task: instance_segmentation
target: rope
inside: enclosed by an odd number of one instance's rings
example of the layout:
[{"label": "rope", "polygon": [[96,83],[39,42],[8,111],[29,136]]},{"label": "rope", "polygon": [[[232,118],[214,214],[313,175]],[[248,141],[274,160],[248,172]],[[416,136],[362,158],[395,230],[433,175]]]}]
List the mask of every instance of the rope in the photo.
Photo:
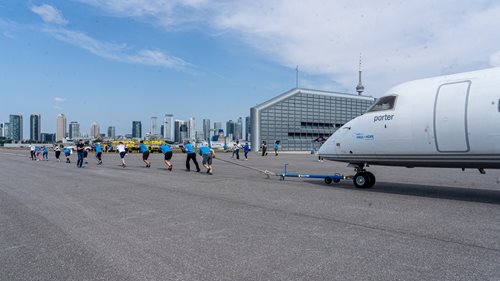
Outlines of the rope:
[{"label": "rope", "polygon": [[213,158],[220,161],[235,165],[248,169],[261,173],[265,174],[268,177],[266,178],[270,178],[270,176],[278,176],[278,174],[271,172],[267,170],[261,170],[257,168],[244,165],[231,161],[226,160],[219,158]]}]

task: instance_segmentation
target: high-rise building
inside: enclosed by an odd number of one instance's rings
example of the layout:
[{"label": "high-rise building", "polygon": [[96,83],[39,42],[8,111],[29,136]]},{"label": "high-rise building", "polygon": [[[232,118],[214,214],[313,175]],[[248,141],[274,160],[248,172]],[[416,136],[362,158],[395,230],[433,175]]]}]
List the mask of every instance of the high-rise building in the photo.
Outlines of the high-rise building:
[{"label": "high-rise building", "polygon": [[243,139],[243,122],[241,117],[240,116],[234,126],[234,134],[235,140],[239,140]]},{"label": "high-rise building", "polygon": [[176,142],[183,142],[188,139],[188,124],[189,122],[182,120],[175,120],[174,125],[175,129],[174,140]]},{"label": "high-rise building", "polygon": [[142,125],[141,121],[133,121],[132,124],[132,137],[135,138],[142,138]]},{"label": "high-rise building", "polygon": [[218,132],[223,129],[222,126],[222,122],[214,122],[214,128],[215,132]]},{"label": "high-rise building", "polygon": [[157,127],[157,123],[158,117],[151,117],[150,131],[150,135],[152,136],[156,136],[158,134]]},{"label": "high-rise building", "polygon": [[163,133],[162,135],[164,140],[171,141],[171,142],[175,141],[175,128],[174,118],[172,114],[165,114],[163,122]]},{"label": "high-rise building", "polygon": [[205,140],[209,140],[211,136],[210,135],[211,128],[210,125],[210,119],[203,119],[203,137]]},{"label": "high-rise building", "polygon": [[54,143],[55,141],[56,135],[51,133],[41,133],[41,142],[46,143]]},{"label": "high-rise building", "polygon": [[8,122],[4,123],[4,137],[7,139],[11,139],[10,128],[10,124],[11,123]]},{"label": "high-rise building", "polygon": [[80,137],[80,126],[78,122],[75,121],[71,121],[69,125],[69,138],[74,140]]},{"label": "high-rise building", "polygon": [[235,133],[234,135],[235,129],[235,122],[231,120],[230,120],[226,122],[226,136],[230,138],[230,140],[234,140]]},{"label": "high-rise building", "polygon": [[64,114],[59,114],[56,119],[57,126],[56,131],[56,141],[61,141],[66,137],[67,133],[67,120]]},{"label": "high-rise building", "polygon": [[19,141],[23,140],[23,117],[24,116],[20,115],[11,114],[9,119],[10,127],[9,129],[10,133],[11,139],[15,141]]},{"label": "high-rise building", "polygon": [[116,137],[115,131],[115,127],[113,126],[109,126],[108,129],[107,133],[107,137],[111,139],[115,139]]},{"label": "high-rise building", "polygon": [[250,116],[247,116],[245,119],[245,140],[248,140],[248,142],[251,138],[251,121]]},{"label": "high-rise building", "polygon": [[41,115],[39,114],[31,114],[30,117],[30,140],[38,142],[41,141]]},{"label": "high-rise building", "polygon": [[97,139],[100,138],[100,127],[98,123],[97,122],[93,122],[90,127],[90,137],[93,138]]},{"label": "high-rise building", "polygon": [[180,142],[190,141],[189,134],[189,125],[188,127],[189,122],[185,122],[184,124],[180,125],[179,132],[181,133],[179,134]]},{"label": "high-rise building", "polygon": [[188,126],[188,136],[189,140],[190,140],[194,141],[196,138],[196,128],[195,119],[196,118],[192,117],[189,119]]}]

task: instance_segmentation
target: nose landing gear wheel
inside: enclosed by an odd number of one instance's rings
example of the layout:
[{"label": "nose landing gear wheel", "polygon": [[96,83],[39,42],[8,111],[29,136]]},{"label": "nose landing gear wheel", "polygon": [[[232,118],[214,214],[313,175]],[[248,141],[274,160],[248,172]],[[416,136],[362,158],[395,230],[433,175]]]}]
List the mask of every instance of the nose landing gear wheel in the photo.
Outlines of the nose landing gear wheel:
[{"label": "nose landing gear wheel", "polygon": [[371,188],[375,183],[375,177],[372,173],[368,172],[359,172],[354,176],[353,181],[354,185],[358,188]]}]

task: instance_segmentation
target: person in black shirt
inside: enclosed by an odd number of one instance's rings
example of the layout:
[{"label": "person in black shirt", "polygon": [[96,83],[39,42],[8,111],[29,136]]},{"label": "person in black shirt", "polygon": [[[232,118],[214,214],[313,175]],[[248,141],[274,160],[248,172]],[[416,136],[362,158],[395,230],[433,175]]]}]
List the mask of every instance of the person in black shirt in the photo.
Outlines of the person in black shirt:
[{"label": "person in black shirt", "polygon": [[77,145],[77,151],[78,157],[77,166],[78,168],[82,168],[84,155],[84,146],[85,146],[82,139],[80,139],[78,144]]}]

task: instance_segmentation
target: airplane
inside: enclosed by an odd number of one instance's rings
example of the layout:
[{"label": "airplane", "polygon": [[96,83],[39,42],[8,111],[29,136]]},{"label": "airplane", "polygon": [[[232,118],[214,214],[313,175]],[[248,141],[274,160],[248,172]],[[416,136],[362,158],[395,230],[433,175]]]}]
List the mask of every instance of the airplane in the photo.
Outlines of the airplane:
[{"label": "airplane", "polygon": [[328,138],[319,151],[320,156],[328,160],[346,162],[355,169],[356,174],[353,178],[354,185],[359,188],[371,188],[376,182],[375,175],[365,169],[371,165],[416,167],[459,168],[463,170],[468,168],[478,169],[481,174],[485,173],[484,169],[500,169],[500,67],[411,81],[395,86],[379,99],[362,115],[346,123]]}]

